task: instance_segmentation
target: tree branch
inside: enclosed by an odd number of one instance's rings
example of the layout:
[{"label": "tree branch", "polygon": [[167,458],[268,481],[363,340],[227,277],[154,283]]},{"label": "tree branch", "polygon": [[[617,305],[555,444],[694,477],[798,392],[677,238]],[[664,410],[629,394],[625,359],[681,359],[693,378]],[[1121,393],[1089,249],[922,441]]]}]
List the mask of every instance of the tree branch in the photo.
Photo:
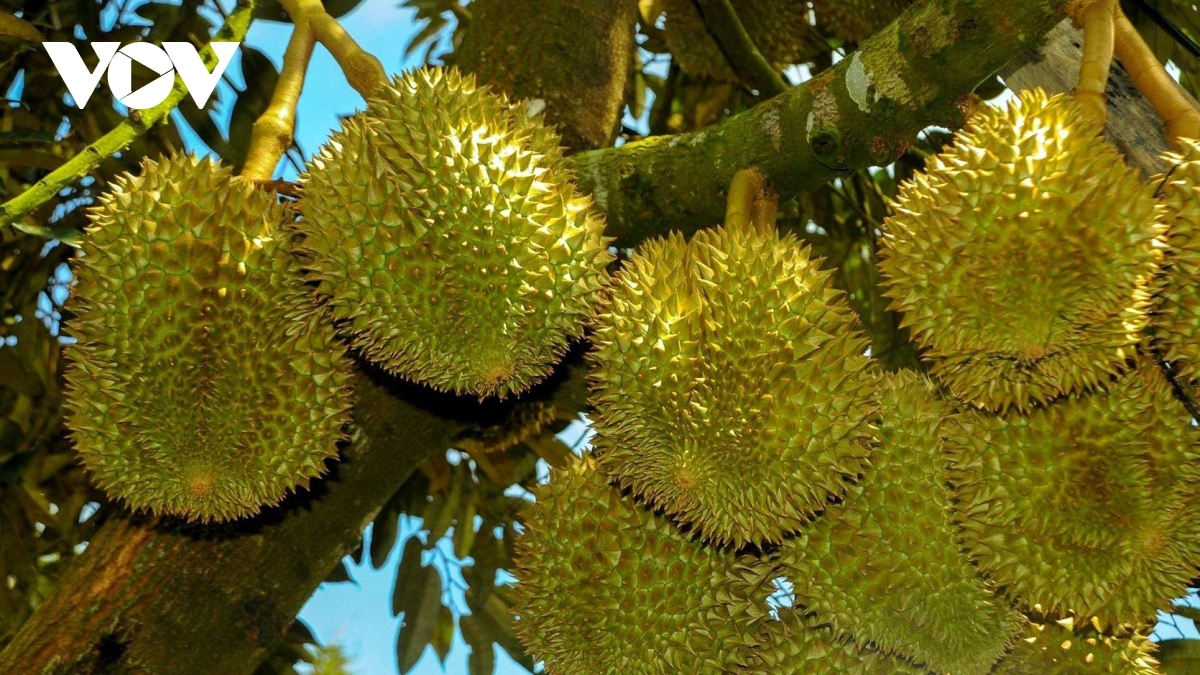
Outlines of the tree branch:
[{"label": "tree branch", "polygon": [[253,181],[264,182],[271,180],[281,157],[293,145],[296,109],[302,90],[311,56],[315,45],[315,36],[308,17],[296,17],[293,22],[293,33],[289,40],[284,56],[282,69],[271,98],[269,106],[255,122],[241,175]]},{"label": "tree branch", "polygon": [[[169,520],[123,515],[105,523],[86,551],[0,655],[0,672],[48,675],[212,675],[249,675],[282,637],[305,602],[343,556],[358,544],[363,528],[422,462],[452,446],[453,438],[475,429],[480,419],[502,419],[523,403],[481,403],[434,393],[422,387],[361,373],[355,376],[355,426],[350,443],[331,475],[254,519],[213,526],[191,525]],[[586,407],[582,365],[577,359],[521,400],[548,402],[574,412]]]},{"label": "tree branch", "polygon": [[777,96],[789,88],[781,76],[757,48],[738,16],[730,0],[695,0],[706,27],[713,36],[733,71],[765,96]]},{"label": "tree branch", "polygon": [[1043,35],[1064,17],[1065,0],[1025,0],[999,4],[985,0],[936,0],[917,4],[829,71],[753,109],[708,128],[676,136],[651,138],[573,157],[581,190],[590,193],[607,218],[607,232],[623,246],[673,230],[688,232],[714,224],[722,218],[726,189],[737,170],[756,165],[785,199],[861,168],[887,164],[899,156],[923,129],[933,124],[957,128],[974,105],[973,89],[1012,58],[1039,43]]},{"label": "tree branch", "polygon": [[[62,190],[84,177],[102,162],[125,148],[155,125],[167,118],[188,93],[181,78],[176,77],[173,89],[166,99],[158,105],[143,111],[132,111],[126,120],[19,195],[0,206],[0,227],[11,225],[35,235],[46,236],[39,228],[19,223],[20,219],[55,197]],[[213,37],[213,41],[229,41],[242,42],[251,22],[254,0],[239,0],[237,8]],[[207,43],[199,52],[202,61],[210,70],[216,66],[218,58]]]}]

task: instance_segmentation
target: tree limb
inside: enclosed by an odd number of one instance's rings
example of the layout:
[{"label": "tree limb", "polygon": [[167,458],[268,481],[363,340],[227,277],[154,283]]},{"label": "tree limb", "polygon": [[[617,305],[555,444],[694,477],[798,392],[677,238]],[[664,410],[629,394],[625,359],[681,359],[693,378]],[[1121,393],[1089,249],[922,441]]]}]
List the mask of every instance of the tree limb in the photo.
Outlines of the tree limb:
[{"label": "tree limb", "polygon": [[[475,421],[508,413],[521,403],[481,403],[433,393],[422,387],[360,373],[355,376],[355,427],[351,442],[331,475],[254,519],[213,526],[191,525],[170,520],[120,516],[106,523],[56,590],[24,625],[0,656],[0,672],[45,675],[213,675],[250,674],[285,632],[304,603],[342,557],[356,546],[365,525],[423,461],[451,447],[454,437],[477,426]],[[541,400],[578,411],[585,407],[584,367],[576,360],[524,400]]]},{"label": "tree limb", "polygon": [[[14,225],[19,229],[41,236],[46,234],[36,228],[22,225],[19,220],[53,198],[62,190],[84,177],[103,161],[124,149],[131,143],[167,117],[188,94],[182,78],[176,77],[172,91],[162,103],[143,111],[132,111],[126,120],[17,196],[0,206],[0,227]],[[254,0],[239,0],[237,8],[213,37],[213,41],[227,41],[242,42],[251,22]],[[207,43],[198,53],[206,68],[212,69],[217,64],[217,56]]]},{"label": "tree limb", "polygon": [[764,95],[771,96],[782,94],[789,88],[781,76],[757,48],[738,16],[730,0],[695,0],[706,27],[713,36],[733,71]]},{"label": "tree limb", "polygon": [[704,129],[676,136],[658,137],[576,155],[573,160],[581,189],[591,194],[607,218],[607,233],[624,246],[672,230],[691,232],[718,222],[722,216],[727,186],[739,169],[757,166],[785,200],[857,169],[890,163],[910,145],[921,130],[932,125],[958,127],[974,105],[973,89],[1015,56],[1038,44],[1044,34],[1064,17],[1066,0],[1024,0],[1000,4],[985,0],[938,0],[918,3],[829,71],[744,113]]}]

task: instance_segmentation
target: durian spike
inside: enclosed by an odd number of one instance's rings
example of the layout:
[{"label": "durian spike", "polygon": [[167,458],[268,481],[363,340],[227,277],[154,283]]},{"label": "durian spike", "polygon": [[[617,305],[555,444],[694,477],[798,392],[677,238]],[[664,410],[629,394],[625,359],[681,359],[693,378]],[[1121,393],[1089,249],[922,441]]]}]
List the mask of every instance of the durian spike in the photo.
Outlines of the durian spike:
[{"label": "durian spike", "polygon": [[1136,87],[1150,102],[1163,120],[1166,134],[1173,144],[1178,145],[1181,138],[1200,139],[1200,113],[1182,93],[1178,85],[1168,74],[1127,17],[1118,7],[1115,20],[1115,51]]},{"label": "durian spike", "polygon": [[287,46],[279,79],[275,86],[269,106],[255,122],[246,159],[241,172],[241,176],[256,182],[270,181],[281,157],[291,147],[294,137],[296,109],[316,40],[311,22],[306,17],[297,17],[294,22],[294,29]]},{"label": "durian spike", "polygon": [[1114,52],[1114,25],[1116,13],[1116,0],[1092,0],[1081,7],[1072,12],[1074,20],[1083,27],[1084,35],[1084,45],[1079,78],[1075,95],[1085,113],[1103,127],[1107,117],[1107,107],[1105,93]]}]

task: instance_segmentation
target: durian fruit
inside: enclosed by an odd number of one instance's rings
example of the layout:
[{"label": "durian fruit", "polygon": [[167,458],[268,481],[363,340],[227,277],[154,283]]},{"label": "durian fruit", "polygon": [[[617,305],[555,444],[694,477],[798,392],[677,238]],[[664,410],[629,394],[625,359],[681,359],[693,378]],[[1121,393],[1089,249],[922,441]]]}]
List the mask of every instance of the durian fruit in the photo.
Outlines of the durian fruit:
[{"label": "durian fruit", "polygon": [[949,413],[930,382],[909,371],[880,378],[879,395],[882,407],[879,444],[872,455],[872,466],[840,505],[831,506],[816,522],[782,544],[778,556],[781,573],[793,581],[797,602],[841,635],[852,635],[859,643],[876,645],[882,651],[907,657],[937,673],[984,674],[1001,656],[1020,628],[1021,617],[978,576],[973,566],[962,556],[951,518],[943,440]]},{"label": "durian fruit", "polygon": [[780,608],[778,620],[763,623],[758,643],[753,648],[751,663],[743,672],[749,675],[925,675],[928,671],[901,658],[881,652],[873,646],[860,644],[846,636],[837,636],[830,626],[796,608]]},{"label": "durian fruit", "polygon": [[1165,279],[1160,298],[1160,306],[1153,318],[1155,337],[1165,357],[1171,362],[1180,381],[1191,388],[1195,386],[1200,369],[1200,282],[1200,211],[1200,143],[1183,138],[1180,142],[1180,153],[1166,156],[1173,168],[1166,176],[1159,177],[1151,183],[1159,186],[1168,212],[1169,234],[1169,251]]},{"label": "durian fruit", "polygon": [[1184,593],[1200,559],[1200,517],[1196,511],[1197,435],[1183,407],[1174,399],[1170,386],[1153,363],[1143,362],[1104,391],[1070,398],[1024,416],[998,416],[976,412],[965,413],[951,429],[948,445],[953,460],[951,475],[964,545],[978,567],[1024,606],[1054,619],[1073,617],[1081,623],[1091,620],[1102,630],[1143,623]]},{"label": "durian fruit", "polygon": [[67,423],[82,461],[101,488],[135,508],[204,521],[246,517],[324,472],[325,460],[335,457],[349,416],[348,361],[301,279],[291,256],[289,236],[280,229],[285,217],[273,195],[231,175],[228,168],[182,155],[143,163],[140,176],[120,176],[91,212],[91,226],[75,261],[78,284],[67,307],[77,315],[67,329],[79,342],[68,350]]},{"label": "durian fruit", "polygon": [[[839,38],[853,42],[861,42],[892,22],[911,4],[913,0],[814,0],[812,4],[817,24],[826,33]],[[795,3],[802,6],[806,3]]]},{"label": "durian fruit", "polygon": [[1118,638],[1104,635],[1089,628],[1077,632],[1072,630],[1073,622],[1069,620],[1058,622],[1029,622],[1024,635],[993,671],[994,675],[1085,675],[1091,673],[1121,675],[1155,675],[1159,674],[1158,663],[1153,656],[1155,645],[1143,635],[1135,633],[1128,637]]},{"label": "durian fruit", "polygon": [[525,533],[517,540],[515,553],[514,630],[531,654],[543,661],[549,675],[632,675],[658,673],[703,673],[742,672],[745,658],[743,632],[755,632],[768,613],[735,592],[748,583],[729,552],[703,546],[608,485],[589,459],[574,461],[564,470],[552,470],[550,484],[535,488],[536,503],[525,511]]},{"label": "durian fruit", "polygon": [[[769,63],[781,70],[788,65],[808,61],[821,44],[815,38],[817,34],[809,23],[809,8],[802,2],[771,0],[732,0],[733,8],[755,46]],[[709,31],[699,10],[692,0],[654,0],[650,15],[656,19],[664,13],[663,35],[672,57],[683,71],[695,77],[706,77],[733,84],[738,80],[719,44]]]},{"label": "durian fruit", "polygon": [[888,278],[888,294],[932,362],[932,372],[960,399],[988,409],[1028,409],[1062,394],[1085,391],[1121,370],[1147,322],[1154,278],[1161,260],[1164,228],[1151,186],[1142,183],[1117,150],[1097,137],[1096,129],[1082,122],[1082,111],[1071,97],[1034,90],[1022,93],[1017,103],[979,112],[957,136],[953,146],[930,161],[925,172],[901,186],[894,214],[887,219],[881,265]]},{"label": "durian fruit", "polygon": [[828,276],[793,237],[780,238],[773,225],[746,225],[701,230],[688,243],[678,234],[644,243],[619,273],[595,323],[592,381],[597,451],[602,468],[617,481],[710,541],[735,545],[776,541],[800,527],[863,470],[873,438],[871,385],[865,341],[854,329],[854,314],[843,305]]},{"label": "durian fruit", "polygon": [[360,351],[389,372],[453,393],[503,396],[524,391],[547,375],[572,339],[580,337],[593,295],[607,280],[605,268],[612,258],[590,199],[577,193],[555,134],[540,121],[453,69],[420,68],[396,79],[369,99],[367,110],[348,118],[311,162],[303,179],[303,247],[311,256],[311,272]]}]

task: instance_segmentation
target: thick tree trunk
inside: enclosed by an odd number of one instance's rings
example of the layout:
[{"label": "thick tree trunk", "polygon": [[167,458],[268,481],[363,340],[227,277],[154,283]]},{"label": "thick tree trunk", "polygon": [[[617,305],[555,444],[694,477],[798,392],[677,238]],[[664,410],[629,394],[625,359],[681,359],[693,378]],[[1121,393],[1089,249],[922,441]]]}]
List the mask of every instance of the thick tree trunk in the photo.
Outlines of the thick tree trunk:
[{"label": "thick tree trunk", "polygon": [[462,46],[451,56],[453,63],[515,100],[540,99],[546,103],[545,118],[559,128],[565,146],[574,152],[610,146],[619,128],[634,46],[638,0],[590,0],[586,2],[565,2],[561,0],[475,0],[470,4],[471,18]]}]

